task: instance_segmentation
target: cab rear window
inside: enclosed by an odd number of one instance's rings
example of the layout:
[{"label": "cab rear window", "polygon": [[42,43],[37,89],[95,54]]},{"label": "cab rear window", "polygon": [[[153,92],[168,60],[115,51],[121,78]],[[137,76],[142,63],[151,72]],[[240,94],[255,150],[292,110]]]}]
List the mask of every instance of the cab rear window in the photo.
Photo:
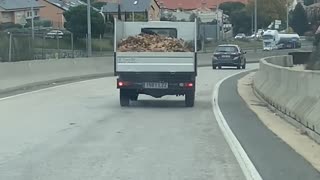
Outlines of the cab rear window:
[{"label": "cab rear window", "polygon": [[219,46],[218,48],[217,46],[216,52],[233,52],[231,53],[235,52],[238,52],[238,49],[236,47],[232,46]]}]

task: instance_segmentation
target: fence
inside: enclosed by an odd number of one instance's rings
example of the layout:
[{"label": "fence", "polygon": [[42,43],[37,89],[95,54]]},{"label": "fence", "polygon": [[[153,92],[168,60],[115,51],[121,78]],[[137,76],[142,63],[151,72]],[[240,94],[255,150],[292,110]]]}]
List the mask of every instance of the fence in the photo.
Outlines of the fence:
[{"label": "fence", "polygon": [[[46,34],[35,34],[34,38],[33,40],[31,34],[21,33],[5,33],[1,32],[0,35],[0,61],[3,62],[20,61],[38,59],[66,58],[87,57],[87,40],[86,35],[62,34],[55,35],[44,33]],[[109,54],[113,51],[113,38],[112,34],[105,34],[107,35],[92,38],[92,51],[93,56],[101,56]]]}]

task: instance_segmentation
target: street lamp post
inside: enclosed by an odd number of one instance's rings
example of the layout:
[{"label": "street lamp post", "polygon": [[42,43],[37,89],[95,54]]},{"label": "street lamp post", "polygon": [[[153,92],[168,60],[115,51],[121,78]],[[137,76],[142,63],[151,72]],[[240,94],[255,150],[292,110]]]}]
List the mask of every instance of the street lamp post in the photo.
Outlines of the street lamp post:
[{"label": "street lamp post", "polygon": [[287,4],[286,20],[287,18],[286,25],[286,31],[288,34],[289,30],[289,9],[288,11],[289,8]]},{"label": "street lamp post", "polygon": [[31,0],[31,27],[32,31],[31,29],[32,33],[32,40],[34,40],[34,4]]},{"label": "street lamp post", "polygon": [[287,0],[286,5],[286,31],[288,34],[289,30],[289,4],[288,0]]},{"label": "street lamp post", "polygon": [[254,7],[255,11],[255,17],[254,22],[255,20],[254,28],[255,38],[257,35],[257,0],[255,0],[255,9]]},{"label": "street lamp post", "polygon": [[88,57],[91,57],[92,55],[92,51],[91,36],[91,0],[87,0],[87,39],[88,37],[87,42],[87,49]]},{"label": "street lamp post", "polygon": [[219,38],[220,34],[219,19],[219,10],[220,2],[216,2],[218,3],[217,6],[216,11],[216,15],[217,21],[216,19],[217,25],[217,30],[216,28],[217,34],[217,41],[219,41],[220,37]]}]

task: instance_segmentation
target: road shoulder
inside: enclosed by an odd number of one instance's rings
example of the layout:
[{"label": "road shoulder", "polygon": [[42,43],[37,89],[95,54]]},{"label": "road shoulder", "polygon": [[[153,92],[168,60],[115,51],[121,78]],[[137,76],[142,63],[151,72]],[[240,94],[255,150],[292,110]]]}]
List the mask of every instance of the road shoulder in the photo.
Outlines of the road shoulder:
[{"label": "road shoulder", "polygon": [[254,95],[252,84],[252,80],[255,73],[250,73],[238,81],[238,93],[246,103],[249,108],[257,115],[263,124],[281,139],[286,143],[295,151],[303,157],[316,169],[320,172],[320,145],[318,144],[307,136],[300,130],[295,127],[279,116],[279,115],[268,108],[267,104]]}]

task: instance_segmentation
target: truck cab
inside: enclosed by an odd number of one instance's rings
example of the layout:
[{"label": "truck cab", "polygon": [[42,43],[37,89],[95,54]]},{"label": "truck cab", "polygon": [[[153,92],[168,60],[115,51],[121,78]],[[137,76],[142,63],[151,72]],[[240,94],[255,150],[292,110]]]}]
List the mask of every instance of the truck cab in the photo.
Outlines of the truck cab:
[{"label": "truck cab", "polygon": [[277,30],[268,30],[264,32],[262,37],[263,39],[263,50],[268,51],[276,49],[278,49],[277,45],[279,41],[279,34]]}]

